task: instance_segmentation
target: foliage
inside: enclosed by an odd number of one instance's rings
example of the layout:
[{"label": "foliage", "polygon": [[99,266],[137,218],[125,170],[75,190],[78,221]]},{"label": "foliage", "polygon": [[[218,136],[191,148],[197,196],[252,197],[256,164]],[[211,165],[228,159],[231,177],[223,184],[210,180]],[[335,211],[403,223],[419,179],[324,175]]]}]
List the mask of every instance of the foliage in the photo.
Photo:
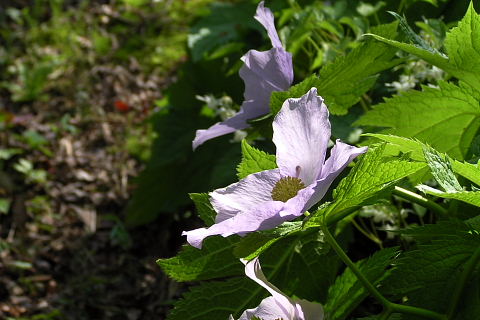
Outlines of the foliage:
[{"label": "foliage", "polygon": [[[27,250],[14,249],[12,237],[35,229],[38,239],[61,232],[52,221],[68,220],[72,211],[92,237],[102,233],[106,241],[101,245],[114,269],[125,259],[115,253],[154,247],[159,271],[172,280],[186,284],[162,296],[161,308],[172,307],[166,319],[237,319],[246,309],[255,308],[269,293],[245,275],[245,265],[260,261],[267,280],[293,302],[302,299],[322,304],[325,319],[421,319],[456,320],[479,317],[480,208],[480,19],[473,2],[447,0],[357,1],[270,0],[264,5],[273,11],[280,40],[293,59],[294,83],[288,90],[273,92],[269,98],[270,113],[248,121],[249,128],[207,141],[193,152],[192,143],[196,130],[205,129],[239,111],[244,101],[244,82],[239,76],[243,55],[250,50],[265,51],[271,48],[267,34],[253,18],[259,1],[149,1],[139,0],[70,2],[45,0],[29,5],[15,4],[0,12],[0,64],[4,71],[0,80],[1,104],[7,106],[0,114],[0,213],[1,223],[0,254],[12,258],[0,263],[25,287],[37,288],[29,274],[56,260],[37,263]],[[288,204],[271,203],[282,206],[274,218],[292,218],[271,228],[259,227],[253,232],[206,238],[201,249],[179,243],[175,231],[209,228],[242,212],[243,203],[223,211],[213,190],[253,177],[255,173],[278,168],[271,125],[287,99],[301,97],[315,87],[331,113],[332,142],[339,138],[353,145],[368,146],[368,151],[351,162],[313,206],[305,204],[299,215],[290,215]],[[100,306],[102,301],[88,294],[108,281],[96,272],[79,286],[90,287],[83,293]],[[108,309],[102,316],[122,319],[144,316],[117,308]],[[63,307],[32,316],[28,319],[63,318]],[[140,240],[132,234],[152,227],[157,237]],[[82,258],[95,249],[87,248],[75,255],[74,264],[86,265]],[[298,166],[296,180],[304,187]],[[0,301],[0,318],[6,309]],[[332,163],[321,163],[323,171]]]},{"label": "foliage", "polygon": [[[267,278],[286,294],[324,304],[325,319],[415,319],[423,317],[435,319],[456,319],[474,317],[478,303],[477,286],[469,283],[478,277],[478,232],[475,228],[480,197],[478,187],[480,176],[476,163],[479,125],[478,117],[479,91],[475,69],[478,63],[476,40],[480,18],[471,4],[457,26],[447,31],[446,23],[436,18],[417,23],[420,33],[408,25],[409,17],[393,12],[396,22],[388,24],[383,11],[389,9],[390,3],[361,3],[353,14],[346,9],[350,1],[341,1],[331,7],[323,3],[306,3],[303,8],[295,4],[276,7],[280,21],[280,37],[293,54],[297,83],[285,91],[271,93],[270,114],[251,121],[241,146],[232,146],[243,153],[237,160],[237,174],[239,181],[252,173],[277,168],[272,150],[270,125],[286,99],[300,97],[315,86],[331,112],[334,137],[338,132],[358,141],[358,130],[370,132],[362,142],[370,148],[334,186],[333,190],[315,209],[294,221],[284,223],[270,230],[258,231],[247,235],[226,237],[214,236],[206,240],[205,247],[199,250],[187,246],[175,257],[157,261],[163,271],[178,281],[209,280],[191,288],[175,306],[168,319],[204,319],[237,317],[245,310],[258,305],[264,296],[263,290],[244,277],[238,258],[249,260],[260,257]],[[235,50],[249,48],[242,36],[246,23],[234,32],[228,31],[228,38],[218,39],[219,30],[231,30],[234,20],[217,17],[202,20],[192,37],[205,40],[202,50],[199,42],[193,54],[197,64],[215,60],[219,54],[223,55],[223,76],[237,70]],[[210,195],[203,193],[191,195],[199,214],[207,226],[211,226],[217,213],[209,202]],[[350,250],[360,247],[358,234],[350,233],[353,227],[381,248],[359,253]],[[243,4],[237,17],[247,18],[251,5]],[[383,207],[369,215],[359,215],[362,208]],[[368,38],[352,37],[346,30],[355,34],[370,33]],[[385,224],[381,215],[399,216]],[[334,229],[340,245],[329,235],[328,228]],[[336,48],[336,53],[327,57],[325,47]],[[355,264],[341,251],[346,250],[357,259]],[[411,7],[414,2],[402,2],[400,10]],[[211,10],[231,10],[234,6],[219,6]],[[237,104],[241,104],[237,93],[229,94]],[[440,8],[448,4],[426,1]],[[199,148],[213,148],[215,140]],[[225,94],[212,86],[213,95]],[[341,260],[348,265],[347,269],[340,268]],[[371,299],[376,299],[378,304],[371,305]],[[385,313],[378,314],[381,304]],[[315,18],[323,21],[315,26]],[[205,108],[197,110],[205,116]],[[465,178],[476,185],[467,185]],[[417,56],[409,56],[398,49]],[[302,57],[307,59],[296,64]]]}]

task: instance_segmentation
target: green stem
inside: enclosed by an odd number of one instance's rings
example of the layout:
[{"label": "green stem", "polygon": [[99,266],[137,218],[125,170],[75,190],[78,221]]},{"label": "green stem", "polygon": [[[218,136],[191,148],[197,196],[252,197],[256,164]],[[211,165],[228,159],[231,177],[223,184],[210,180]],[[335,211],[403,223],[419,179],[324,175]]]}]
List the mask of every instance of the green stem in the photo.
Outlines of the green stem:
[{"label": "green stem", "polygon": [[462,273],[456,287],[454,292],[448,309],[447,314],[448,319],[453,319],[453,317],[460,301],[461,296],[467,282],[471,274],[480,261],[480,247],[474,253],[465,266],[465,268]]},{"label": "green stem", "polygon": [[325,237],[328,243],[329,243],[340,258],[350,269],[355,275],[362,284],[370,293],[373,296],[384,306],[389,306],[390,303],[370,282],[360,271],[343,250],[332,235],[325,224],[323,224],[322,228]]},{"label": "green stem", "polygon": [[327,222],[326,224],[329,226],[330,226],[342,220],[346,217],[353,213],[361,208],[361,206],[356,206],[340,212],[330,215],[326,218]]},{"label": "green stem", "polygon": [[388,320],[388,319],[392,313],[394,311],[390,309],[385,309],[382,315],[380,316],[379,320]]},{"label": "green stem", "polygon": [[350,269],[352,271],[368,292],[380,302],[384,306],[386,314],[396,312],[412,314],[430,319],[441,320],[447,320],[446,316],[426,309],[392,303],[385,298],[363,274],[351,260],[336,241],[328,229],[328,227],[325,223],[321,226],[327,241],[332,247],[340,258]]},{"label": "green stem", "polygon": [[397,186],[396,185],[392,193],[398,196],[407,200],[418,204],[424,207],[433,211],[442,216],[447,216],[448,212],[445,208],[434,202],[420,195],[410,191]]}]

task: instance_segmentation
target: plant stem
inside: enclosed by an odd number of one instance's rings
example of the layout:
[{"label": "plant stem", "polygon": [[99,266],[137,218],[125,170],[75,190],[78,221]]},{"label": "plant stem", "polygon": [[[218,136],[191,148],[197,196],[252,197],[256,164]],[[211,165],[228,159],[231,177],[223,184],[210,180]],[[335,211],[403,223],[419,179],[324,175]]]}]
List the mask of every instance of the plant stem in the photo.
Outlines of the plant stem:
[{"label": "plant stem", "polygon": [[461,296],[465,286],[471,274],[480,261],[480,247],[474,253],[472,257],[468,260],[458,282],[452,297],[449,307],[447,311],[447,315],[448,319],[453,319],[453,317],[460,301]]},{"label": "plant stem", "polygon": [[394,311],[390,309],[385,309],[383,313],[380,317],[379,320],[388,320],[388,319],[392,313]]},{"label": "plant stem", "polygon": [[370,293],[373,296],[384,306],[389,306],[390,303],[370,282],[360,271],[343,250],[332,235],[328,229],[328,228],[325,224],[321,226],[327,241],[332,247],[340,258],[350,269],[355,275],[362,284]]},{"label": "plant stem", "polygon": [[350,259],[333,237],[328,229],[328,227],[325,223],[321,226],[327,241],[332,247],[341,259],[351,270],[369,293],[373,296],[384,306],[387,317],[393,312],[397,312],[417,315],[425,318],[439,320],[447,320],[446,316],[426,309],[392,303],[386,299],[364,275]]},{"label": "plant stem", "polygon": [[343,211],[342,211],[332,215],[328,215],[327,220],[327,225],[330,226],[340,221],[344,218],[348,216],[354,212],[361,208],[361,206],[356,206]]},{"label": "plant stem", "polygon": [[420,195],[408,190],[402,188],[397,186],[396,185],[392,193],[398,196],[407,200],[418,204],[424,207],[433,211],[442,216],[446,216],[448,212],[445,208],[434,202]]}]

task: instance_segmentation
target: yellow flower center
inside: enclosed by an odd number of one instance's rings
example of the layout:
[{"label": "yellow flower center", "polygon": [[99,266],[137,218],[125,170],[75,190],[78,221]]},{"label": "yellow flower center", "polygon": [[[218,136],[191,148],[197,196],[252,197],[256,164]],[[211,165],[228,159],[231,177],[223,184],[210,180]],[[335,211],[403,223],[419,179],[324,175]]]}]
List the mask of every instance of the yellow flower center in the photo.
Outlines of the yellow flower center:
[{"label": "yellow flower center", "polygon": [[283,177],[277,182],[272,190],[272,198],[273,200],[285,202],[297,195],[298,191],[306,187],[305,186],[301,179],[292,177]]}]

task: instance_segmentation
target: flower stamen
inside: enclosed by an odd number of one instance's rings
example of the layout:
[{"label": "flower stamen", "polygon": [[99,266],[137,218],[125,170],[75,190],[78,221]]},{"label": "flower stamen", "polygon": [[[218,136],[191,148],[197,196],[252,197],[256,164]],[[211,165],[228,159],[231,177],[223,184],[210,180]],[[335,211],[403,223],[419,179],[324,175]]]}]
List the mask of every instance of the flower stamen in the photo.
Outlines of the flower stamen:
[{"label": "flower stamen", "polygon": [[305,188],[305,186],[301,179],[293,177],[283,177],[277,182],[271,192],[273,200],[285,202],[292,198],[296,196],[299,190]]}]

